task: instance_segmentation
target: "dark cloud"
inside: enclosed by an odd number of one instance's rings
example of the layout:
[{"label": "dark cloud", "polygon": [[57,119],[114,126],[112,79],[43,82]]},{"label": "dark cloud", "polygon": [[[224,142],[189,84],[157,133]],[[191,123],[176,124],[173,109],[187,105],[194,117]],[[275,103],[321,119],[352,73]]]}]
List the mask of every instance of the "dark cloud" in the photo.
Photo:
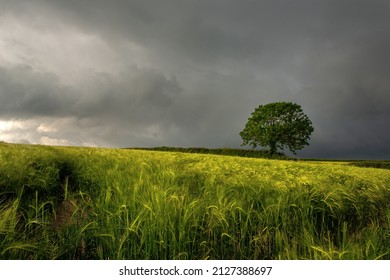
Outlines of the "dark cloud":
[{"label": "dark cloud", "polygon": [[19,65],[9,68],[0,67],[0,116],[7,117],[26,118],[36,116],[43,116],[47,115],[60,116],[65,113],[66,108],[70,108],[72,104],[70,95],[72,94],[67,88],[59,85],[56,75],[48,73],[36,73],[30,66],[24,65]]},{"label": "dark cloud", "polygon": [[[168,145],[216,147],[221,146],[239,147],[241,142],[238,135],[250,114],[257,105],[281,100],[299,103],[312,120],[315,128],[310,146],[299,154],[310,157],[390,158],[389,143],[390,133],[386,126],[390,119],[389,49],[390,45],[390,2],[381,0],[369,1],[358,0],[290,1],[221,0],[115,1],[60,0],[0,1],[0,22],[9,31],[0,28],[0,115],[2,119],[41,119],[44,124],[39,135],[60,143],[63,138],[77,144],[95,142],[110,146],[129,146]],[[61,121],[63,128],[62,132],[46,129]],[[37,137],[29,135],[30,142],[39,141]]]},{"label": "dark cloud", "polygon": [[390,60],[386,52],[390,46],[390,42],[384,37],[384,33],[378,31],[368,34],[359,34],[347,40],[342,40],[326,45],[313,47],[309,53],[300,77],[303,90],[298,95],[301,103],[305,104],[315,121],[317,133],[321,133],[321,139],[317,139],[318,147],[318,154],[324,156],[328,153],[327,157],[343,157],[356,158],[368,155],[377,158],[389,158],[390,152],[388,144],[390,140],[390,134],[387,128],[390,118],[390,84],[388,78],[390,74]]},{"label": "dark cloud", "polygon": [[[150,69],[141,69],[137,67],[130,67],[116,76],[105,73],[92,73],[76,88],[62,85],[54,74],[36,72],[31,67],[20,65],[13,68],[0,68],[0,118],[5,119],[16,119],[21,120],[26,119],[51,118],[55,125],[55,119],[71,118],[71,121],[56,123],[64,128],[60,134],[56,128],[53,133],[62,139],[68,132],[72,135],[71,128],[94,130],[99,127],[99,137],[110,139],[114,145],[129,143],[131,139],[124,137],[129,133],[125,130],[132,130],[135,134],[143,129],[154,126],[157,128],[169,126],[174,120],[173,112],[175,101],[179,97],[181,89],[175,77],[168,79],[160,72]],[[161,130],[157,130],[148,134],[159,134]],[[38,130],[39,123],[34,127],[29,128]]]},{"label": "dark cloud", "polygon": [[79,115],[87,117],[93,117],[101,115],[108,115],[113,118],[117,117],[122,118],[136,119],[137,122],[149,122],[155,120],[160,120],[168,116],[171,109],[182,90],[178,82],[175,77],[168,78],[158,71],[151,69],[144,69],[133,66],[122,71],[117,75],[112,75],[108,73],[94,73],[86,77],[80,88],[84,93],[77,101],[76,107]]}]

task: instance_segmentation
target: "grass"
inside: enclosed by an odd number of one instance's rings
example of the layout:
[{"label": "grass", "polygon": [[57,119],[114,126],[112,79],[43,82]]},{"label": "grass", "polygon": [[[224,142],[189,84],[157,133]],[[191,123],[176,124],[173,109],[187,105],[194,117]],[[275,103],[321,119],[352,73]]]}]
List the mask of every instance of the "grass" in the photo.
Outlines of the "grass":
[{"label": "grass", "polygon": [[340,162],[302,162],[246,158],[240,157],[153,151],[0,144],[0,259],[390,259],[390,171],[385,169],[363,168]]},{"label": "grass", "polygon": [[139,150],[160,151],[177,152],[186,153],[209,154],[221,155],[234,156],[254,158],[266,158],[291,160],[295,159],[287,156],[282,153],[278,152],[271,155],[270,151],[264,150],[243,149],[225,148],[217,148],[213,149],[205,148],[200,148],[196,147],[188,148],[173,147],[161,146],[163,147],[143,148],[130,148],[132,149]]}]

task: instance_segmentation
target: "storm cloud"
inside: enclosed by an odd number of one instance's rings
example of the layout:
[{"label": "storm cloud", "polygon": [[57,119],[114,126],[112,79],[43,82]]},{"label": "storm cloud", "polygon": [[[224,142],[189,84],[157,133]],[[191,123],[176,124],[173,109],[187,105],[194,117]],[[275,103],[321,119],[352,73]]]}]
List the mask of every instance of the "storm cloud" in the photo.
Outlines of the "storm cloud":
[{"label": "storm cloud", "polygon": [[309,146],[297,154],[304,157],[353,158],[377,158],[390,159],[390,91],[390,17],[390,1],[333,0],[313,1],[196,0],[96,1],[56,0],[8,1],[0,0],[0,140],[57,145],[90,145],[116,147],[169,145],[174,146],[239,147],[241,142],[239,134],[251,112],[259,105],[277,101],[290,101],[299,103],[312,121],[315,129]]}]

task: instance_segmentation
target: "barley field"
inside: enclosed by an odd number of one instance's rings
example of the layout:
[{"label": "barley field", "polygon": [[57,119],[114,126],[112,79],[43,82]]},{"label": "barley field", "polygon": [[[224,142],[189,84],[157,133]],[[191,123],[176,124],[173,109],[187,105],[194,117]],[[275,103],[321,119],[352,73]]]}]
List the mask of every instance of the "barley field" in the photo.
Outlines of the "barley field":
[{"label": "barley field", "polygon": [[0,259],[227,259],[271,259],[276,260],[299,259],[390,259],[390,170],[351,166],[347,162],[293,161],[246,158],[219,155],[116,149],[0,144]]}]

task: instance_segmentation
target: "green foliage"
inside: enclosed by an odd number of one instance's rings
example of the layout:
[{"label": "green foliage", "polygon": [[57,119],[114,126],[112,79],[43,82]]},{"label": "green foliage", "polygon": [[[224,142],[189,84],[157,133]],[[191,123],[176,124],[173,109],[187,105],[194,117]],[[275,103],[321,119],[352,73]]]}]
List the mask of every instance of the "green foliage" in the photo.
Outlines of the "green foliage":
[{"label": "green foliage", "polygon": [[136,150],[38,146],[9,144],[0,147],[0,259],[390,259],[390,171],[382,169],[365,169],[334,162],[301,162],[196,154]]},{"label": "green foliage", "polygon": [[248,144],[255,148],[259,145],[265,147],[269,147],[271,154],[274,154],[279,149],[287,148],[295,154],[297,150],[301,150],[304,146],[309,144],[308,141],[313,130],[312,124],[308,117],[303,112],[300,106],[294,103],[288,102],[278,102],[265,105],[261,105],[255,109],[248,121],[244,129],[240,134],[243,140],[243,146]]}]

